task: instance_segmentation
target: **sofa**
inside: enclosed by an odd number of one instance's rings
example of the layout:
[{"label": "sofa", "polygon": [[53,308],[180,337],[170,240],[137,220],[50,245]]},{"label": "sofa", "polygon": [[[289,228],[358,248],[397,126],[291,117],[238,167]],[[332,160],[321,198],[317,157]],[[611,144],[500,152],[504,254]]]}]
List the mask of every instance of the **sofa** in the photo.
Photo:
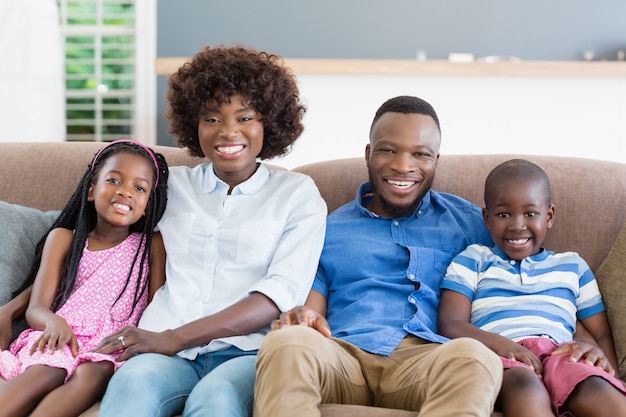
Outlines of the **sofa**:
[{"label": "sofa", "polygon": [[[551,156],[511,155],[442,155],[439,161],[433,186],[435,190],[457,194],[482,207],[483,182],[488,172],[497,164],[512,157],[524,157],[543,167],[551,178],[556,212],[555,226],[548,234],[546,246],[555,251],[575,250],[587,261],[598,279],[610,320],[620,365],[619,376],[626,380],[626,230],[623,226],[626,219],[626,164],[597,160]],[[23,270],[8,268],[15,255],[7,256],[2,252],[23,254],[32,251],[35,240],[33,229],[39,227],[40,234],[66,202],[90,160],[102,144],[89,142],[65,143],[0,143],[0,201],[5,202],[0,217],[5,218],[11,210],[17,209],[19,216],[0,221],[4,246],[0,246],[0,269],[11,272],[11,276],[0,275],[0,288],[9,288],[6,280],[16,278]],[[330,211],[354,198],[358,185],[367,180],[367,171],[363,157],[331,160],[305,165],[292,169],[313,177]],[[381,417],[390,416],[403,417],[418,416],[418,412],[412,412],[371,407],[325,404],[320,407],[323,417]],[[185,150],[173,147],[155,146],[155,150],[164,154],[169,164],[194,166],[203,160],[188,155]],[[96,404],[82,416],[97,416]],[[279,169],[280,163],[271,162]]]}]

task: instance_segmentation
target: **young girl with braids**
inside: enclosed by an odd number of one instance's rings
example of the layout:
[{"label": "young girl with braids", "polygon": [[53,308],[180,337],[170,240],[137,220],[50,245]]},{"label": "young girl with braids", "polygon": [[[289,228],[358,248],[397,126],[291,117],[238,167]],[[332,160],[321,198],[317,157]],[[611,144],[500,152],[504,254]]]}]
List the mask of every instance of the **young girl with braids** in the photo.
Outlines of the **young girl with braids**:
[{"label": "young girl with braids", "polygon": [[[167,182],[169,173],[164,156],[137,142],[123,139],[108,144],[95,155],[66,206],[39,244],[35,265],[24,287],[33,285],[26,316],[30,328],[21,333],[7,350],[0,352],[0,376],[9,381],[0,387],[0,416],[77,416],[100,398],[112,374],[122,363],[116,360],[118,353],[106,354],[92,351],[103,338],[128,325],[136,325],[149,299],[164,282],[165,252],[160,234],[152,232],[165,211],[167,196]],[[120,350],[124,349],[124,339],[119,339]]]}]

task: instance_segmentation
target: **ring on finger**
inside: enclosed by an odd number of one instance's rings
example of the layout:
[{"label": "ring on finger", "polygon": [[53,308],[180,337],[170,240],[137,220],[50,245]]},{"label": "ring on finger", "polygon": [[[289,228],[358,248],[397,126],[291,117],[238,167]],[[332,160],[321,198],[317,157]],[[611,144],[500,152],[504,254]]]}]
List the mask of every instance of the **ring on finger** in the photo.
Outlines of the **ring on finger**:
[{"label": "ring on finger", "polygon": [[118,339],[121,343],[123,349],[126,349],[126,345],[124,340],[124,336],[119,336]]}]

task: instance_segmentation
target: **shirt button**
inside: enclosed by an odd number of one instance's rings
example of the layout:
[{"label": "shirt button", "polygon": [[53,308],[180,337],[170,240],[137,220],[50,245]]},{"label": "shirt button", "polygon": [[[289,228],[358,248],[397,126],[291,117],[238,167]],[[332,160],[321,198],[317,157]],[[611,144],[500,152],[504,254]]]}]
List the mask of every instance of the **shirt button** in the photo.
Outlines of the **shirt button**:
[{"label": "shirt button", "polygon": [[396,226],[400,225],[398,224],[400,223],[396,220],[394,220],[393,224]]},{"label": "shirt button", "polygon": [[515,265],[516,261],[512,260],[511,260],[508,262],[512,265]]},{"label": "shirt button", "polygon": [[409,278],[412,279],[416,278],[415,277],[415,276],[412,272],[410,275],[409,273]]}]

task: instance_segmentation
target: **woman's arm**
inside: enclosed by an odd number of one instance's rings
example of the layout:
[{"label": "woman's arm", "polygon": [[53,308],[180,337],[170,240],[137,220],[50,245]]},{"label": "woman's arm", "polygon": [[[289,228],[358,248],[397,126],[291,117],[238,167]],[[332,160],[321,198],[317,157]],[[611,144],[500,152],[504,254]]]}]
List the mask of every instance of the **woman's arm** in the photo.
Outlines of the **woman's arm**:
[{"label": "woman's arm", "polygon": [[165,269],[166,253],[161,234],[157,232],[153,234],[150,256],[149,290],[148,302],[150,302],[158,289],[164,285],[165,281]]},{"label": "woman's arm", "polygon": [[13,320],[20,317],[24,316],[26,310],[28,305],[32,290],[32,285],[28,287],[18,295],[2,306],[0,308],[0,350],[7,349],[12,339],[13,333],[12,328]]}]

